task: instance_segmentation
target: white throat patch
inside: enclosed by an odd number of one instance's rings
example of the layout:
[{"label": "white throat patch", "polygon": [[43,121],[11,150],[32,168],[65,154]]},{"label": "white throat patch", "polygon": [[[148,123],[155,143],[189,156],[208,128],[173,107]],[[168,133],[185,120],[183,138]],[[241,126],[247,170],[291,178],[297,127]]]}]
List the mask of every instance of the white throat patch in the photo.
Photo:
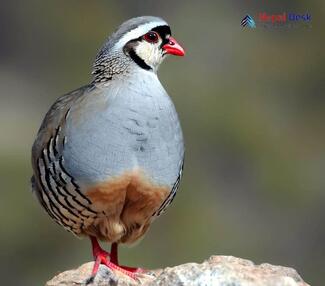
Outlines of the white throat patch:
[{"label": "white throat patch", "polygon": [[149,66],[154,70],[156,70],[163,60],[164,59],[163,54],[160,48],[159,47],[162,42],[161,38],[157,43],[150,43],[146,41],[143,41],[138,44],[135,49],[136,54]]}]

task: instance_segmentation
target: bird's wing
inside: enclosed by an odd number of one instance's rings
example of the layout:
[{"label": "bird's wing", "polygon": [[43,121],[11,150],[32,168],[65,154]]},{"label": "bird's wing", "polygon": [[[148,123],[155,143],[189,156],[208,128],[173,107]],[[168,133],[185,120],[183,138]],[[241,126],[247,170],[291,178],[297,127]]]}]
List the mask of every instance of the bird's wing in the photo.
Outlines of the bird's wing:
[{"label": "bird's wing", "polygon": [[52,106],[46,115],[39,130],[32,149],[32,163],[34,174],[31,180],[33,189],[43,207],[54,220],[73,233],[78,234],[83,225],[87,223],[88,218],[97,214],[90,208],[90,201],[80,192],[79,187],[74,180],[65,169],[63,165],[64,158],[62,156],[64,145],[66,140],[64,135],[66,120],[72,105],[76,104],[92,91],[93,87],[88,85],[71,92],[59,98]]}]

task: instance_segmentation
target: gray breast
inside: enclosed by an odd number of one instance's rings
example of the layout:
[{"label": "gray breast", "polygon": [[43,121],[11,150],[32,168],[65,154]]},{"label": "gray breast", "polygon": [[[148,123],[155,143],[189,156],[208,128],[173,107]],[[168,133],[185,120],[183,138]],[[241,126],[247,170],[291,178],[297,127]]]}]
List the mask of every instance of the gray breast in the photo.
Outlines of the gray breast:
[{"label": "gray breast", "polygon": [[182,162],[184,150],[182,133],[176,111],[172,102],[162,87],[156,76],[151,73],[145,72],[138,78],[132,77],[122,83],[117,81],[113,82],[96,95],[88,97],[77,106],[72,107],[67,121],[66,142],[63,156],[67,170],[76,180],[82,184],[90,185],[105,181],[112,177],[116,176],[140,167],[154,183],[172,187],[178,177]]}]

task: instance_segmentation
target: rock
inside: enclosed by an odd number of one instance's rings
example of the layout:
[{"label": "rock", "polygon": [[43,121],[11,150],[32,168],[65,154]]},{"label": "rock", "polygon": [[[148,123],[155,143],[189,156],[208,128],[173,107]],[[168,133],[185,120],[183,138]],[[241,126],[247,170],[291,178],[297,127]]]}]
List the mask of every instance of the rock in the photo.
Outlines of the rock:
[{"label": "rock", "polygon": [[163,269],[149,271],[148,273],[139,275],[138,281],[132,279],[116,271],[114,272],[105,266],[101,265],[94,281],[89,281],[89,277],[93,266],[93,262],[85,263],[77,269],[62,272],[46,283],[46,286],[74,286],[78,285],[101,286],[133,286],[137,285],[154,286],[246,286],[308,286],[294,269],[281,266],[276,266],[265,263],[260,265],[256,265],[251,261],[230,256],[212,256],[201,264],[195,263],[189,263]]}]

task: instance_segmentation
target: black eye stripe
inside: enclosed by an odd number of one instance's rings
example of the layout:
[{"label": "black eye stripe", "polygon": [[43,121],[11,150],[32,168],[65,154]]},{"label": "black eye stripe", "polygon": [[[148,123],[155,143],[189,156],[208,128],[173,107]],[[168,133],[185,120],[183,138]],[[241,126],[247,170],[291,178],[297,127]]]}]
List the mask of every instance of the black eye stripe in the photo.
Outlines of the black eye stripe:
[{"label": "black eye stripe", "polygon": [[171,31],[169,26],[165,25],[161,26],[158,26],[150,30],[157,32],[160,36],[162,39],[166,39],[166,37],[171,35]]},{"label": "black eye stripe", "polygon": [[[168,39],[170,35],[171,37],[171,31],[169,26],[167,25],[161,25],[163,26],[158,26],[150,30],[149,32],[153,31],[154,32],[158,33],[159,37],[162,39],[162,43],[161,45],[168,43]],[[134,42],[138,42],[144,39],[144,35],[130,41],[124,46],[126,46],[130,43]]]},{"label": "black eye stripe", "polygon": [[162,42],[160,46],[161,47],[169,42],[168,38],[171,36],[171,31],[169,26],[165,25],[161,26],[158,26],[152,29],[152,31],[154,31],[158,33],[162,40]]}]

